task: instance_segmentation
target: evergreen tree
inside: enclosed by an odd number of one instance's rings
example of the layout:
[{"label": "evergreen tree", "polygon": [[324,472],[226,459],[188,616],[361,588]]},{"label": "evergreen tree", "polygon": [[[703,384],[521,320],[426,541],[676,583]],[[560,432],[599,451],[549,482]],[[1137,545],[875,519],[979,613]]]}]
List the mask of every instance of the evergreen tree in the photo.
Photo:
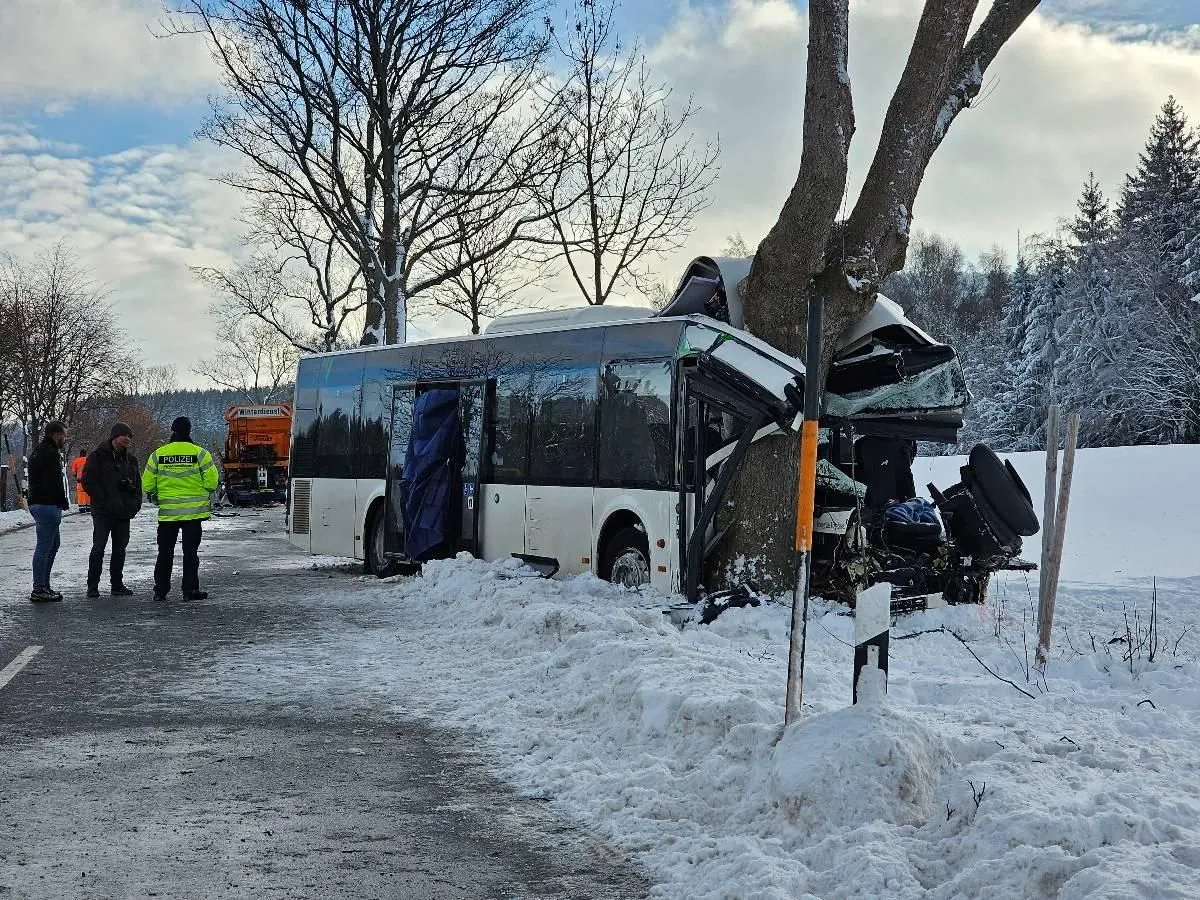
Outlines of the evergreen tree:
[{"label": "evergreen tree", "polygon": [[1116,242],[1120,265],[1113,296],[1124,320],[1126,361],[1121,368],[1121,405],[1130,441],[1200,441],[1200,397],[1196,361],[1200,354],[1200,308],[1191,300],[1200,290],[1200,136],[1189,128],[1181,106],[1171,97],[1158,114],[1136,172],[1127,178],[1118,217],[1121,231]]},{"label": "evergreen tree", "polygon": [[1050,404],[1058,401],[1054,376],[1059,354],[1056,326],[1063,303],[1066,275],[1068,270],[1066,248],[1058,241],[1043,241],[1029,287],[1024,319],[1021,325],[1023,340],[1014,359],[1012,418],[1015,450],[1037,450],[1045,445],[1045,425]]},{"label": "evergreen tree", "polygon": [[1115,223],[1109,204],[1092,172],[1085,185],[1074,217],[1068,225],[1069,240],[1065,248],[1062,305],[1056,325],[1056,339],[1060,353],[1055,372],[1055,395],[1066,410],[1079,412],[1081,419],[1080,439],[1083,446],[1101,446],[1116,438],[1117,386],[1122,321],[1114,301],[1110,256]]},{"label": "evergreen tree", "polygon": [[1152,276],[1153,291],[1165,299],[1190,299],[1191,293],[1183,297],[1184,289],[1200,290],[1200,266],[1195,263],[1196,248],[1200,245],[1200,210],[1196,207],[1200,192],[1200,137],[1189,127],[1186,115],[1174,97],[1170,97],[1156,118],[1136,172],[1127,177],[1118,216],[1122,231],[1127,240],[1130,262],[1141,266],[1145,274]]},{"label": "evergreen tree", "polygon": [[1035,278],[1027,256],[1020,254],[1009,282],[1008,299],[1004,306],[1002,322],[999,331],[1000,357],[996,363],[996,388],[991,396],[979,398],[972,408],[972,433],[977,428],[981,440],[1002,450],[1015,450],[1023,441],[1028,425],[1023,411],[1028,400],[1019,379],[1025,367],[1024,354],[1027,341],[1027,330],[1034,302]]}]

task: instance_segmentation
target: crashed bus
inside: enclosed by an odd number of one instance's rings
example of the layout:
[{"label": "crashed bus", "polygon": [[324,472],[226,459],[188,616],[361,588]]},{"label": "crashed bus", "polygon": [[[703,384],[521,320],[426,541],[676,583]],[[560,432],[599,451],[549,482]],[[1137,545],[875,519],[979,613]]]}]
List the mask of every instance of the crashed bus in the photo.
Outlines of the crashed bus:
[{"label": "crashed bus", "polygon": [[[589,573],[632,587],[644,585],[694,601],[705,597],[704,566],[725,528],[719,515],[733,475],[755,441],[778,440],[799,427],[804,365],[741,329],[740,283],[750,261],[700,257],[689,266],[671,302],[662,311],[604,306],[500,317],[480,335],[313,355],[299,361],[294,401],[288,529],[291,542],[307,552],[363,559],[367,571],[382,576],[463,551],[488,560],[517,557],[548,575]],[[892,584],[894,605],[978,601],[994,570],[1028,565],[1018,559],[1022,538],[1038,527],[1028,491],[1012,469],[982,445],[974,450],[958,484],[933,493],[938,514],[930,516],[910,483],[915,441],[955,443],[970,396],[957,355],[913,324],[895,304],[881,296],[869,314],[842,336],[827,384],[818,475],[814,591],[852,602],[858,591],[880,581]]]}]

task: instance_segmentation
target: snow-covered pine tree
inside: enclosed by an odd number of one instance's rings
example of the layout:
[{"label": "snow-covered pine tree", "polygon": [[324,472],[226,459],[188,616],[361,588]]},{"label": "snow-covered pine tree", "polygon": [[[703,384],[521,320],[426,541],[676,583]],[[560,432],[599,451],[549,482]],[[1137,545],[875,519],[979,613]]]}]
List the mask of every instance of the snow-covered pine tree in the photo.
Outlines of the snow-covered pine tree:
[{"label": "snow-covered pine tree", "polygon": [[1027,326],[1034,301],[1035,277],[1027,255],[1020,253],[1011,277],[1000,330],[1001,358],[998,364],[997,383],[992,395],[979,398],[971,409],[972,432],[977,431],[980,439],[1000,450],[1015,450],[1022,438],[1027,422],[1022,410],[1025,401],[1018,377],[1024,369],[1024,353],[1027,335]]},{"label": "snow-covered pine tree", "polygon": [[1007,308],[1011,292],[1012,270],[1002,249],[995,247],[980,256],[976,264],[968,266],[962,277],[962,297],[958,308],[956,345],[974,400],[961,433],[959,445],[952,452],[966,453],[978,442],[997,443],[993,436],[1003,432],[1003,408],[997,399],[1010,385],[1010,374],[1006,368],[1007,355],[1003,339]]},{"label": "snow-covered pine tree", "polygon": [[1114,304],[1110,255],[1115,225],[1112,210],[1092,172],[1077,203],[1077,213],[1068,225],[1062,305],[1056,324],[1056,337],[1060,355],[1055,370],[1055,395],[1066,410],[1080,412],[1080,441],[1083,446],[1101,446],[1119,441],[1119,403],[1117,397],[1117,380],[1119,375],[1122,322]]},{"label": "snow-covered pine tree", "polygon": [[1156,118],[1136,172],[1127,178],[1118,215],[1121,229],[1155,246],[1147,250],[1162,249],[1161,257],[1166,266],[1162,276],[1178,285],[1191,283],[1200,289],[1200,270],[1189,270],[1189,252],[1200,226],[1200,215],[1195,206],[1200,179],[1200,136],[1188,126],[1187,116],[1173,96],[1164,104]]},{"label": "snow-covered pine tree", "polygon": [[1012,384],[1013,401],[1010,413],[1012,417],[1015,450],[1032,450],[1045,447],[1045,425],[1050,404],[1058,401],[1054,373],[1060,354],[1055,328],[1062,306],[1068,263],[1066,247],[1060,241],[1042,239],[1033,274],[1031,290],[1022,327],[1024,339],[1018,353]]},{"label": "snow-covered pine tree", "polygon": [[1124,415],[1132,440],[1156,442],[1197,441],[1200,436],[1200,309],[1192,300],[1200,288],[1200,272],[1196,251],[1200,244],[1200,211],[1195,203],[1200,195],[1200,137],[1190,128],[1182,109],[1172,96],[1159,111],[1135,174],[1128,176],[1118,212],[1120,275],[1113,291],[1127,329],[1127,360],[1121,375]]}]

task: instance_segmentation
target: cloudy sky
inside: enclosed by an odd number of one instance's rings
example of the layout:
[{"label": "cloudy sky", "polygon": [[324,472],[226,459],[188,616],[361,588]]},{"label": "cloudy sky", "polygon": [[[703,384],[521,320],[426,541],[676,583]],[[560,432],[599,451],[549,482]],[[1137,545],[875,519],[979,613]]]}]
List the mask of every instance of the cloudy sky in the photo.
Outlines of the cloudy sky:
[{"label": "cloudy sky", "polygon": [[[123,323],[148,364],[174,363],[182,371],[212,349],[212,330],[204,311],[211,299],[190,275],[187,266],[223,264],[238,254],[237,197],[212,179],[235,162],[194,138],[217,80],[200,39],[153,37],[162,10],[160,0],[0,0],[0,251],[27,255],[65,238],[107,288]],[[1019,234],[1050,230],[1068,213],[1089,170],[1114,194],[1136,159],[1158,107],[1172,93],[1200,124],[1200,11],[1195,0],[1043,0],[1042,8],[1006,48],[992,70],[985,101],[959,118],[931,166],[915,210],[917,228],[950,236],[973,255],[997,243],[1013,252]],[[721,140],[721,170],[712,201],[683,252],[661,264],[662,277],[671,281],[688,257],[717,250],[733,232],[753,241],[767,230],[795,176],[799,159],[806,23],[800,0],[627,0],[620,13],[623,36],[642,40],[658,75],[701,106],[696,136]],[[851,71],[859,122],[851,162],[851,195],[868,166],[882,114],[904,60],[919,4],[916,0],[852,0]]]}]

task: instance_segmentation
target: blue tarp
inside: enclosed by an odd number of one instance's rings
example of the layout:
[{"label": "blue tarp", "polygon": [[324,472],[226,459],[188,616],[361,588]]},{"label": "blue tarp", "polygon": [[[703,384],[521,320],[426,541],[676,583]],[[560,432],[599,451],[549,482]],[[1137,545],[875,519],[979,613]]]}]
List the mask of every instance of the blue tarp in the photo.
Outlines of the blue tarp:
[{"label": "blue tarp", "polygon": [[417,397],[414,407],[410,441],[407,449],[401,486],[402,509],[405,527],[405,554],[414,560],[425,560],[454,538],[455,512],[453,506],[458,497],[457,487],[462,463],[462,443],[458,414],[459,394],[453,389],[432,389]]}]

